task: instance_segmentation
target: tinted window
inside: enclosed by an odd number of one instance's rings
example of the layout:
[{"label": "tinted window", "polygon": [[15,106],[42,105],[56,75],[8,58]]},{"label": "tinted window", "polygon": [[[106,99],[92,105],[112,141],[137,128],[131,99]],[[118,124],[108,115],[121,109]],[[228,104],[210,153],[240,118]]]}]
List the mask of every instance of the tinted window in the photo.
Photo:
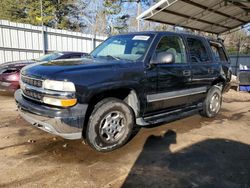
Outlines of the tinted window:
[{"label": "tinted window", "polygon": [[194,38],[187,38],[188,45],[189,49],[190,56],[191,58],[191,62],[196,63],[206,62],[209,61],[209,57],[205,47],[203,43],[200,39]]},{"label": "tinted window", "polygon": [[210,43],[213,54],[215,57],[217,61],[227,61],[227,60],[224,50],[220,44],[214,43]]},{"label": "tinted window", "polygon": [[157,59],[158,54],[164,52],[172,53],[174,55],[175,59],[175,63],[184,63],[186,62],[186,58],[185,47],[182,40],[179,36],[164,36],[160,41],[157,47],[155,52],[154,59]]},{"label": "tinted window", "polygon": [[72,54],[74,55],[69,55],[64,58],[66,59],[72,59],[79,58],[83,57],[79,54]]}]

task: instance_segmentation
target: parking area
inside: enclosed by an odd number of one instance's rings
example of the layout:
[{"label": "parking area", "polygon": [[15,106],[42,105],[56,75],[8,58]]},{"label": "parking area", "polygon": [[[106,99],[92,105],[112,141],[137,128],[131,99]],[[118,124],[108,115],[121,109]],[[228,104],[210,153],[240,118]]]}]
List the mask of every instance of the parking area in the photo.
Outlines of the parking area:
[{"label": "parking area", "polygon": [[75,141],[66,140],[43,132],[26,123],[18,114],[13,97],[9,96],[0,96],[1,105],[0,112],[0,187],[72,187],[76,186],[81,187],[175,187],[250,187],[250,94],[230,90],[230,92],[224,95],[224,101],[222,109],[217,117],[213,119],[204,118],[196,114],[190,117],[162,125],[149,127],[136,130],[132,139],[123,148],[107,153],[99,153],[93,150],[81,140]]}]

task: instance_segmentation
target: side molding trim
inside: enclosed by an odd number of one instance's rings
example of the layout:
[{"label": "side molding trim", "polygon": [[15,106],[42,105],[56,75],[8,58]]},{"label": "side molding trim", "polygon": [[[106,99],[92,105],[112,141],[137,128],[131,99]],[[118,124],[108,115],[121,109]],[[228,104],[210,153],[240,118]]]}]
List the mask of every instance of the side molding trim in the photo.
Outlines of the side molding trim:
[{"label": "side molding trim", "polygon": [[156,94],[147,95],[147,101],[148,103],[155,102],[159,101],[172,99],[174,98],[183,97],[187,96],[192,95],[203,93],[206,93],[207,91],[207,87],[197,87],[199,88],[195,88],[189,89],[181,90],[169,92],[160,93]]}]

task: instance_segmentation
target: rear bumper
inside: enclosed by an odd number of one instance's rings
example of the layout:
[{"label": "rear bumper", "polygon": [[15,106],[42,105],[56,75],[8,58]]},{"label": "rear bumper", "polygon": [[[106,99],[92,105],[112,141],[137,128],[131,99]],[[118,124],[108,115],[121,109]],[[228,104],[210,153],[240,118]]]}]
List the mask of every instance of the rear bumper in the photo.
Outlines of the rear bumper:
[{"label": "rear bumper", "polygon": [[84,104],[78,104],[75,106],[67,109],[55,108],[33,102],[23,97],[20,90],[15,91],[15,98],[20,115],[28,122],[34,126],[42,130],[50,133],[56,135],[60,136],[66,139],[78,139],[82,138],[82,133],[84,122],[86,112],[88,106]]}]

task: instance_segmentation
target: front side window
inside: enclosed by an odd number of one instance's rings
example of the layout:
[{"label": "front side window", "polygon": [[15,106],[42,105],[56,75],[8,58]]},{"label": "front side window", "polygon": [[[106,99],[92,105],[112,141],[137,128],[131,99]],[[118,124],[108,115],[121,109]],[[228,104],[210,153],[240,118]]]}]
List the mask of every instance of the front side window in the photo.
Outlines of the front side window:
[{"label": "front side window", "polygon": [[63,59],[75,59],[83,57],[79,54],[73,54],[75,55],[71,55]]},{"label": "front side window", "polygon": [[185,47],[182,40],[179,36],[164,36],[160,41],[157,47],[153,58],[156,59],[157,59],[158,54],[163,53],[161,52],[166,52],[171,53],[174,55],[175,59],[175,63],[186,63],[186,56]]},{"label": "front side window", "polygon": [[188,42],[189,51],[192,64],[193,63],[205,63],[209,61],[209,57],[206,49],[202,41],[196,38],[187,38],[187,44]]},{"label": "front side window", "polygon": [[90,55],[95,58],[103,57],[107,58],[111,58],[119,60],[120,59],[133,61],[137,61],[142,60],[145,56],[148,49],[152,41],[154,35],[121,35],[119,36],[115,36],[110,38],[104,42],[93,51]]}]

